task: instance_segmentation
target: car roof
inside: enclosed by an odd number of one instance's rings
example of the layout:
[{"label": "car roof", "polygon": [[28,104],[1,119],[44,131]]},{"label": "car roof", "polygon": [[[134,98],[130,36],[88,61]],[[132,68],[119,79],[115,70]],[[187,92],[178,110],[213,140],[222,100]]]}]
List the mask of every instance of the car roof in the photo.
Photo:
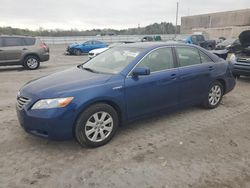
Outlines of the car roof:
[{"label": "car roof", "polygon": [[196,45],[183,43],[182,42],[172,41],[169,41],[165,42],[140,42],[127,44],[123,44],[118,47],[125,47],[138,48],[145,49],[147,51],[152,50],[156,48],[163,47],[182,47],[194,47],[198,49],[207,55],[215,62],[221,61],[221,58],[220,58],[216,55],[210,52],[209,52],[203,48],[200,47]]},{"label": "car roof", "polygon": [[140,42],[125,44],[120,45],[126,47],[139,48],[148,49],[161,47],[164,46],[193,46],[193,45],[182,43],[174,41],[169,41],[165,42]]},{"label": "car roof", "polygon": [[28,36],[18,35],[0,35],[0,37],[14,37],[27,38],[37,38],[33,36]]}]

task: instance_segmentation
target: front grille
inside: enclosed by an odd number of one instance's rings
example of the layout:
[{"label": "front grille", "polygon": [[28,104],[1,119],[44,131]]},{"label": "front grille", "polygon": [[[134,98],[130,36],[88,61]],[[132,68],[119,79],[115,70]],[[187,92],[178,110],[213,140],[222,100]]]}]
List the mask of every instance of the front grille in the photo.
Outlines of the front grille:
[{"label": "front grille", "polygon": [[238,58],[237,61],[240,62],[246,63],[250,63],[250,58]]},{"label": "front grille", "polygon": [[23,109],[25,105],[27,105],[30,101],[28,98],[24,97],[18,97],[17,100],[17,107],[20,111],[21,110]]}]

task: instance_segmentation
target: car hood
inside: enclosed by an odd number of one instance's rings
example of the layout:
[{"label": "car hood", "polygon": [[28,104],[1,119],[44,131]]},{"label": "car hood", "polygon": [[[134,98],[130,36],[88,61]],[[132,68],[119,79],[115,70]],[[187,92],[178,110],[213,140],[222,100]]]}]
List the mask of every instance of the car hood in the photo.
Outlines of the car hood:
[{"label": "car hood", "polygon": [[93,73],[77,67],[76,67],[64,71],[55,73],[50,75],[33,80],[24,85],[22,89],[21,88],[21,93],[28,96],[36,96],[40,98],[57,97],[59,97],[75,91],[82,90],[87,88],[96,86],[104,83],[108,81],[108,80],[113,76],[109,74],[105,74]]},{"label": "car hood", "polygon": [[90,51],[89,53],[101,53],[107,50],[108,49],[110,48],[106,47],[105,48],[101,48],[95,49]]},{"label": "car hood", "polygon": [[247,31],[243,31],[239,36],[239,39],[243,47],[245,47],[250,46],[250,30],[245,30]]}]

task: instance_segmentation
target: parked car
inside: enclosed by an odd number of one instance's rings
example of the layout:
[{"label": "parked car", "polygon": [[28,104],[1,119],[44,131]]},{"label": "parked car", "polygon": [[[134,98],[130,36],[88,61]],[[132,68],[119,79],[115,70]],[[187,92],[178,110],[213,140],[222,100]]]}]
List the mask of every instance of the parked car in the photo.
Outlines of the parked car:
[{"label": "parked car", "polygon": [[232,39],[227,39],[216,45],[215,51],[216,50],[223,50],[231,48],[233,46],[240,44],[239,39],[231,38]]},{"label": "parked car", "polygon": [[239,77],[242,75],[246,76],[250,76],[250,30],[245,30],[247,31],[243,31],[239,36],[239,42],[233,45],[228,48],[229,52],[227,53],[232,54],[232,55],[230,59],[234,62],[233,65],[233,75],[234,73],[235,77]]},{"label": "parked car", "polygon": [[144,36],[141,40],[141,42],[145,42],[154,41],[161,41],[161,39],[162,41],[161,36]]},{"label": "parked car", "polygon": [[95,147],[103,145],[110,141],[119,126],[127,122],[155,113],[161,112],[167,109],[171,110],[189,105],[202,105],[209,109],[215,108],[220,104],[222,97],[234,88],[235,84],[235,80],[231,73],[230,64],[224,60],[198,46],[174,43],[138,43],[122,45],[106,51],[85,63],[76,67],[44,77],[29,82],[20,89],[17,96],[17,113],[18,119],[22,127],[29,133],[39,136],[51,139],[58,139],[62,140],[74,137],[80,144]]},{"label": "parked car", "polygon": [[77,43],[69,45],[67,48],[67,52],[72,55],[81,55],[83,53],[90,53],[88,52],[94,49],[103,48],[109,46],[105,43],[100,41],[91,40],[93,41],[87,41],[81,44],[77,44]]},{"label": "parked car", "polygon": [[0,66],[21,65],[26,68],[32,70],[39,68],[40,64],[40,62],[48,61],[49,59],[49,47],[39,39],[34,37],[20,36],[10,36],[0,35]]},{"label": "parked car", "polygon": [[215,49],[216,43],[216,41],[214,40],[205,40],[205,37],[201,34],[195,34],[193,35],[187,36],[185,40],[186,43],[193,44],[200,46],[208,50],[212,50]]},{"label": "parked car", "polygon": [[95,49],[90,51],[88,54],[88,55],[90,59],[95,57],[96,56],[109,49],[120,45],[122,44],[135,43],[131,41],[125,41],[123,42],[117,42],[110,45],[108,47]]}]

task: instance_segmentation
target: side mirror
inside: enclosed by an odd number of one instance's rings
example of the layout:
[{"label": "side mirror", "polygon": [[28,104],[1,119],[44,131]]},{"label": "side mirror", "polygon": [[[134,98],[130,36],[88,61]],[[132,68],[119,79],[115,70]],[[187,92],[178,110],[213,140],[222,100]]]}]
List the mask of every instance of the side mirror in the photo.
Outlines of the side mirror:
[{"label": "side mirror", "polygon": [[147,67],[136,67],[132,72],[132,76],[135,77],[139,76],[140,75],[149,75],[150,73],[150,69]]}]

